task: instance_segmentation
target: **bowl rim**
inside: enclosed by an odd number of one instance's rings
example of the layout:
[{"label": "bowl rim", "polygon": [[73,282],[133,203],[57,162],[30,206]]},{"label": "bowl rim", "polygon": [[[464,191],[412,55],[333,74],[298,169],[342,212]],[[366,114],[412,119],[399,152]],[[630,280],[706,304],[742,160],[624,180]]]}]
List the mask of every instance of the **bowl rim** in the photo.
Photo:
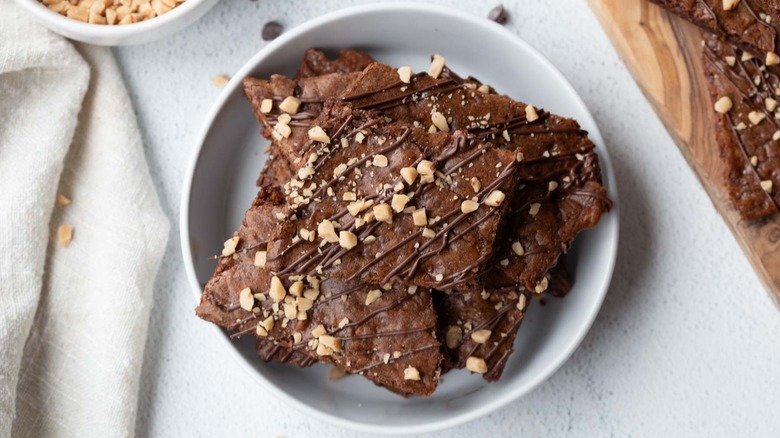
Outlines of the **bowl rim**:
[{"label": "bowl rim", "polygon": [[73,33],[86,37],[124,39],[142,32],[152,31],[184,16],[196,9],[200,4],[210,0],[187,0],[167,13],[150,19],[134,23],[122,25],[106,25],[83,22],[65,16],[51,10],[39,0],[15,0],[21,5],[40,20],[50,23],[55,26],[53,30],[63,28]]},{"label": "bowl rim", "polygon": [[423,12],[443,15],[447,18],[466,21],[505,38],[522,47],[532,56],[549,68],[557,83],[575,98],[570,104],[580,107],[590,125],[589,135],[600,148],[599,154],[604,172],[604,177],[613,206],[609,214],[612,225],[609,231],[609,256],[604,272],[604,282],[588,309],[582,309],[588,312],[587,320],[580,331],[567,343],[563,345],[548,366],[528,383],[493,399],[493,401],[480,407],[445,419],[418,425],[377,426],[336,416],[314,408],[289,395],[280,387],[257,372],[234,347],[221,328],[210,324],[210,329],[231,352],[231,356],[270,393],[309,416],[334,425],[360,432],[387,435],[427,433],[449,429],[487,415],[503,407],[529,393],[552,376],[571,357],[591,328],[600,310],[612,280],[617,257],[620,223],[618,192],[611,159],[595,120],[579,94],[556,66],[532,46],[510,30],[487,19],[464,12],[434,5],[399,1],[379,3],[346,7],[309,20],[287,31],[261,49],[234,74],[210,109],[198,135],[196,145],[192,151],[183,182],[180,204],[180,240],[185,269],[190,287],[196,299],[200,300],[202,290],[192,260],[192,249],[190,244],[189,211],[192,185],[204,143],[215,120],[234,90],[249,73],[266,57],[300,35],[337,20],[354,15],[394,12]]}]

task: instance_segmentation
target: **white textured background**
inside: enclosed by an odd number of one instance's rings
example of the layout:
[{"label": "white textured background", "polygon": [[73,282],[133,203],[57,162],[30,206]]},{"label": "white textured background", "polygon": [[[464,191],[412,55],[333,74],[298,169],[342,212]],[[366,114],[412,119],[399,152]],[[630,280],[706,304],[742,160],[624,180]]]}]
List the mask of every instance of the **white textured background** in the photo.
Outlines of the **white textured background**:
[{"label": "white textured background", "polygon": [[[611,289],[596,323],[578,351],[560,371],[530,395],[491,415],[439,436],[719,436],[780,437],[780,314],[773,306],[693,174],[634,83],[583,0],[503,0],[511,17],[508,27],[551,59],[575,86],[596,118],[614,160],[620,191],[622,228],[618,262]],[[137,430],[139,436],[178,436],[337,437],[358,435],[307,418],[272,400],[220,346],[214,334],[192,313],[195,304],[185,278],[179,244],[178,227],[174,226],[157,288],[143,372]],[[359,2],[354,0],[224,0],[196,25],[164,41],[116,50],[144,133],[147,157],[167,215],[177,224],[181,181],[198,131],[219,90],[210,85],[213,76],[224,73],[230,75],[262,47],[261,30],[265,21],[278,20],[288,29],[318,15]],[[432,2],[485,17],[494,2],[440,0]]]}]

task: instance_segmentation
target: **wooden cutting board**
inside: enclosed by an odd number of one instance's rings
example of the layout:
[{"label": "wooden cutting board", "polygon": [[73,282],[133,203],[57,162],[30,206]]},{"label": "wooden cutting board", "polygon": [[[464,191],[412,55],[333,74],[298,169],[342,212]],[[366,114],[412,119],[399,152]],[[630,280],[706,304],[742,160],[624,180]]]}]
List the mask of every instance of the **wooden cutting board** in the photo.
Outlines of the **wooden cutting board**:
[{"label": "wooden cutting board", "polygon": [[722,183],[723,167],[714,138],[711,103],[702,69],[701,48],[702,37],[698,28],[650,3],[646,0],[587,0],[624,62],[706,190],[716,208],[730,228],[774,302],[780,309],[780,214],[761,222],[750,223],[741,220],[738,214],[730,205],[725,187]]}]

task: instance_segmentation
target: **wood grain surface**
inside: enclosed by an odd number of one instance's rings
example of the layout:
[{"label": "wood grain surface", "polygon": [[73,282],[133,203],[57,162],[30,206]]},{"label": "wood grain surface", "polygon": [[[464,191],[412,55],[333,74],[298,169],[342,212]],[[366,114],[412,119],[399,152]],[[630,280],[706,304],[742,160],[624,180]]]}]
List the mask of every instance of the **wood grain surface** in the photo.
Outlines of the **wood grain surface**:
[{"label": "wood grain surface", "polygon": [[701,33],[697,27],[644,0],[587,0],[622,59],[706,190],[716,208],[730,228],[776,306],[780,309],[780,214],[760,222],[744,222],[730,204],[723,181],[724,167],[719,155],[714,136],[711,104],[702,67]]}]

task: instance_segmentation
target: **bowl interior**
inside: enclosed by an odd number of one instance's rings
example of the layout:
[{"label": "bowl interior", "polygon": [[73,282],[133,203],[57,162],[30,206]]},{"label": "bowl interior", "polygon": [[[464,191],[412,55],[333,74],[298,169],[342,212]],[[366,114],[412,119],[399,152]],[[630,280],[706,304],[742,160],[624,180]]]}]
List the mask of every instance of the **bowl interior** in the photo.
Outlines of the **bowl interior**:
[{"label": "bowl interior", "polygon": [[[240,89],[240,79],[247,75],[266,77],[273,73],[293,74],[305,49],[315,47],[332,51],[345,47],[362,48],[379,60],[392,65],[411,65],[414,71],[427,70],[431,53],[445,55],[448,65],[461,74],[474,76],[505,94],[568,117],[574,117],[589,131],[600,155],[610,197],[616,198],[614,175],[595,122],[575,92],[549,62],[515,36],[492,22],[425,6],[401,5],[377,5],[341,11],[318,19],[296,28],[263,50],[238,73],[222,95],[204,129],[202,145],[192,165],[192,180],[185,183],[182,209],[182,241],[194,292],[200,296],[201,287],[213,272],[215,262],[207,258],[221,249],[222,243],[238,227],[256,192],[254,183],[265,160],[263,150],[268,142],[259,135],[259,127]],[[448,373],[433,397],[403,399],[356,376],[333,382],[327,379],[328,366],[316,365],[308,369],[260,363],[253,351],[253,341],[230,342],[222,331],[215,329],[230,350],[238,353],[254,375],[279,397],[289,400],[308,413],[344,426],[381,433],[421,432],[452,426],[482,415],[525,394],[553,373],[570,355],[586,333],[598,311],[611,278],[617,242],[617,211],[605,215],[598,227],[581,234],[569,255],[576,278],[574,290],[565,300],[547,299],[544,308],[534,301],[515,343],[516,353],[510,358],[500,383],[487,384],[478,376],[459,371]]]}]

